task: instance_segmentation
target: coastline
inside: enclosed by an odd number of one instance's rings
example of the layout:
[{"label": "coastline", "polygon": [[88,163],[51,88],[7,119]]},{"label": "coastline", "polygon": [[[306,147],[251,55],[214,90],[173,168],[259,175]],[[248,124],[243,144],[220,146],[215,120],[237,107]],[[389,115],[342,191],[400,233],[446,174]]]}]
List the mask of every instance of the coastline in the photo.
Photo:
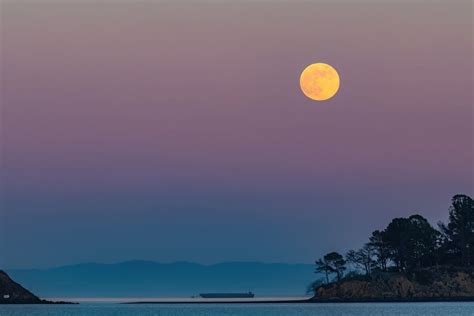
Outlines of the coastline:
[{"label": "coastline", "polygon": [[448,302],[474,302],[474,297],[441,297],[437,298],[413,298],[409,299],[405,298],[391,298],[369,299],[342,299],[338,298],[321,300],[315,299],[310,299],[310,303],[319,303],[323,304],[332,303],[389,303],[425,303]]},{"label": "coastline", "polygon": [[123,302],[118,304],[152,304],[173,305],[177,305],[181,304],[185,305],[204,304],[283,304],[323,304],[338,303],[342,304],[349,303],[423,303],[446,302],[474,302],[474,297],[444,297],[440,298],[414,298],[410,299],[400,298],[401,299],[393,298],[367,299],[341,299],[339,298],[320,300],[313,298],[293,300],[228,300],[216,301],[218,300],[209,301],[185,300],[181,301],[173,300],[151,301],[145,301]]},{"label": "coastline", "polygon": [[58,301],[41,300],[40,302],[28,302],[20,301],[0,302],[0,305],[76,305],[80,304],[78,302]]},{"label": "coastline", "polygon": [[311,297],[306,299],[288,299],[276,300],[269,299],[255,300],[181,300],[171,300],[149,301],[145,301],[125,302],[119,304],[153,304],[170,305],[168,304],[178,305],[182,304],[184,305],[207,304],[292,304],[311,303]]}]

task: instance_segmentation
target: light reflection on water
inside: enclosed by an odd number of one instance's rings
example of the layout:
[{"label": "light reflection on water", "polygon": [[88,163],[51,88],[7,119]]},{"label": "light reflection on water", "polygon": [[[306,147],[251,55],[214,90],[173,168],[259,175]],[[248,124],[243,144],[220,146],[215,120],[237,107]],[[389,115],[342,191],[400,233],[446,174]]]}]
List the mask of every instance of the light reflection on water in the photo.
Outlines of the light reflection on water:
[{"label": "light reflection on water", "polygon": [[224,298],[220,299],[214,298],[188,297],[174,297],[158,298],[156,297],[142,298],[86,298],[82,297],[78,298],[58,298],[56,297],[46,298],[46,300],[58,302],[59,301],[86,303],[119,303],[142,302],[176,302],[174,303],[183,302],[198,302],[203,303],[224,301],[225,302],[231,301],[236,302],[246,302],[253,301],[257,302],[262,301],[298,301],[305,300],[311,298],[311,296],[294,296],[262,297],[258,296],[253,298]]}]

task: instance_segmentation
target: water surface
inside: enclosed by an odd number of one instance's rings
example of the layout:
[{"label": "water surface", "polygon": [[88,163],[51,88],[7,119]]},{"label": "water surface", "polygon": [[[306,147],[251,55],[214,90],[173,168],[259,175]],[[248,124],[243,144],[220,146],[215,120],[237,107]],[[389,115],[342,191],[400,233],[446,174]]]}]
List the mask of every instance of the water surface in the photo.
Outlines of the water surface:
[{"label": "water surface", "polygon": [[251,315],[266,316],[336,316],[341,315],[364,316],[384,316],[388,315],[407,316],[470,316],[474,315],[474,303],[466,302],[444,303],[356,303],[334,304],[244,304],[216,305],[209,304],[187,305],[165,305],[143,304],[134,305],[103,303],[83,303],[79,305],[0,305],[0,316],[130,316],[247,316]]}]

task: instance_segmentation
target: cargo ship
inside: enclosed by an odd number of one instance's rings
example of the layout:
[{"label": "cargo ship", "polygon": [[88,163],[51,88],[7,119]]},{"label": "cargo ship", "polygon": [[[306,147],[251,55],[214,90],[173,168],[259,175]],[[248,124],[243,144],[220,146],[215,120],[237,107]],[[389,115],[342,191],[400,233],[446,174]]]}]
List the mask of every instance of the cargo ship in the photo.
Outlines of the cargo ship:
[{"label": "cargo ship", "polygon": [[202,298],[215,298],[219,299],[232,298],[253,298],[255,297],[254,293],[250,292],[246,293],[202,293],[198,295]]}]

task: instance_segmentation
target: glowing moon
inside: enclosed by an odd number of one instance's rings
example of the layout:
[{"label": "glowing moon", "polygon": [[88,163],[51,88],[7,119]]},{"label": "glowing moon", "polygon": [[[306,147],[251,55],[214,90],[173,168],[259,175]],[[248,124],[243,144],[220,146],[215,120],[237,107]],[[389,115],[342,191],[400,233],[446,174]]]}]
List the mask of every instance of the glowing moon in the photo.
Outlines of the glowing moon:
[{"label": "glowing moon", "polygon": [[336,70],[330,65],[323,63],[315,63],[306,67],[301,74],[300,79],[300,86],[303,93],[310,99],[318,101],[323,101],[332,98],[338,91],[340,84],[340,79]]}]

